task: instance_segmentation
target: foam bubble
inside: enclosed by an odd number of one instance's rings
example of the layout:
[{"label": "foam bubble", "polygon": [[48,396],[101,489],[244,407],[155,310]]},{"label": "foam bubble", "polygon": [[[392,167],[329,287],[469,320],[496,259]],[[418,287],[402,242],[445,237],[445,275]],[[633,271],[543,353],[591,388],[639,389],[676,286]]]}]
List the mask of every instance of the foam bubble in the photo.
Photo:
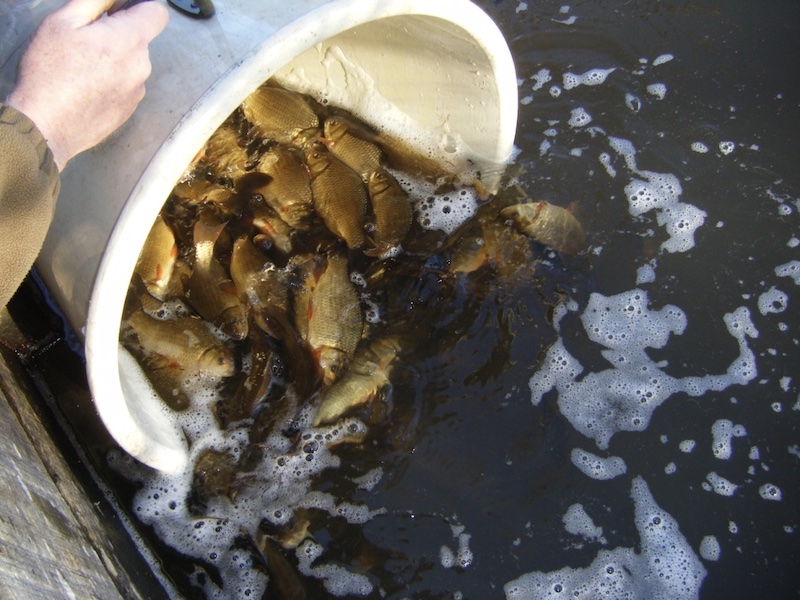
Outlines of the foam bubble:
[{"label": "foam bubble", "polygon": [[542,88],[544,85],[552,80],[552,77],[549,70],[545,68],[541,68],[537,73],[532,76],[532,78],[535,82],[532,89],[536,91]]},{"label": "foam bubble", "polygon": [[739,486],[712,471],[707,476],[703,486],[708,491],[712,491],[723,496],[732,496]]},{"label": "foam bubble", "polygon": [[537,405],[545,393],[557,388],[559,409],[576,429],[596,442],[600,448],[606,448],[611,437],[618,431],[641,431],[646,429],[653,411],[673,393],[681,391],[697,396],[709,390],[721,390],[731,384],[751,380],[757,373],[754,355],[747,345],[746,337],[757,335],[746,308],[742,307],[733,313],[723,316],[729,331],[738,341],[741,353],[724,375],[709,375],[679,379],[667,375],[647,354],[646,347],[663,348],[672,334],[682,334],[686,326],[686,315],[677,307],[668,305],[660,310],[650,310],[647,306],[647,293],[639,289],[608,297],[593,293],[580,319],[589,339],[604,347],[601,353],[612,367],[606,370],[582,375],[583,367],[565,348],[560,339],[550,347],[540,368],[532,377],[529,383],[532,393],[532,402]]},{"label": "foam bubble", "polygon": [[655,58],[652,63],[653,66],[659,66],[668,62],[674,59],[673,54],[665,53]]},{"label": "foam bubble", "polygon": [[684,440],[679,443],[679,448],[682,452],[687,453],[691,453],[695,449],[696,445],[695,440]]},{"label": "foam bubble", "polygon": [[323,546],[311,540],[306,540],[295,550],[298,561],[298,570],[304,575],[322,580],[327,591],[335,597],[344,597],[349,595],[362,596],[368,596],[373,590],[373,585],[365,575],[351,572],[339,565],[324,563],[313,564],[323,555]]},{"label": "foam bubble", "polygon": [[664,470],[665,474],[669,475],[673,474],[678,471],[677,470],[677,466],[674,462],[670,462],[665,466]]},{"label": "foam bubble", "polygon": [[731,154],[735,150],[736,146],[735,142],[729,141],[723,141],[719,143],[719,149],[722,154],[725,155]]},{"label": "foam bubble", "polygon": [[739,425],[734,426],[733,422],[727,419],[719,419],[712,426],[712,435],[713,439],[712,446],[712,450],[714,455],[717,459],[726,460],[730,459],[732,455],[732,437],[742,437],[747,434],[743,426]]},{"label": "foam bubble", "polygon": [[589,477],[598,480],[609,480],[624,474],[627,470],[627,466],[622,458],[613,456],[605,458],[600,457],[584,450],[576,448],[572,450],[571,457],[572,463],[582,472]]},{"label": "foam bubble", "polygon": [[474,188],[470,187],[461,188],[447,193],[436,193],[434,184],[420,181],[410,182],[408,178],[400,176],[398,180],[408,193],[410,198],[415,201],[415,211],[419,222],[424,228],[432,230],[441,230],[449,234],[453,232],[468,219],[474,215],[479,203]]},{"label": "foam bubble", "polygon": [[665,96],[667,91],[667,86],[662,83],[655,83],[647,86],[647,92],[662,101]]},{"label": "foam bubble", "polygon": [[782,265],[776,266],[775,271],[776,275],[780,277],[791,277],[796,285],[800,285],[800,261],[794,260]]},{"label": "foam bubble", "polygon": [[599,551],[595,559],[587,568],[566,568],[551,572],[531,572],[507,583],[504,587],[506,599],[543,600],[579,597],[588,598],[623,599],[646,598],[654,600],[665,600],[675,598],[697,598],[701,584],[707,573],[702,564],[679,530],[677,522],[657,505],[643,479],[637,476],[632,483],[631,495],[635,509],[635,523],[641,539],[639,554],[631,548],[604,549]]},{"label": "foam bubble", "polygon": [[788,295],[772,286],[768,291],[761,294],[758,299],[758,308],[762,315],[766,315],[769,313],[777,314],[786,310],[788,303]]},{"label": "foam bubble", "polygon": [[633,94],[629,93],[625,93],[625,103],[627,107],[635,113],[640,111],[642,106],[641,99]]},{"label": "foam bubble", "polygon": [[586,541],[597,541],[604,545],[608,543],[604,536],[602,527],[596,526],[581,504],[577,503],[570,506],[562,518],[563,523],[566,531],[574,535],[583,537]]},{"label": "foam bubble", "polygon": [[591,116],[583,107],[579,107],[571,110],[571,116],[568,122],[569,126],[574,128],[577,127],[582,127],[589,124],[592,120]]},{"label": "foam bubble", "polygon": [[604,83],[609,74],[613,72],[615,68],[604,69],[596,68],[581,74],[575,74],[570,72],[564,73],[562,80],[564,89],[569,90],[581,85],[594,86]]},{"label": "foam bubble", "polygon": [[707,145],[701,142],[697,141],[698,142],[693,142],[690,146],[691,150],[698,153],[706,153],[710,150]]},{"label": "foam bubble", "polygon": [[764,500],[778,501],[782,501],[782,493],[779,487],[770,483],[762,485],[759,489],[759,494]]},{"label": "foam bubble", "polygon": [[716,537],[710,535],[704,537],[701,541],[699,549],[700,555],[704,559],[710,561],[718,561],[721,553],[721,549]]}]

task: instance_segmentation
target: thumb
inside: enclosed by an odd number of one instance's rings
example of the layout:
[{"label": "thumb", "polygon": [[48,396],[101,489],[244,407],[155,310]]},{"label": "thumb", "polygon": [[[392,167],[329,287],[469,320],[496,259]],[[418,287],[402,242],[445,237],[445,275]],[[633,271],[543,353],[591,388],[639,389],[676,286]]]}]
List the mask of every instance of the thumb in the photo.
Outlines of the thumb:
[{"label": "thumb", "polygon": [[70,0],[68,3],[52,14],[75,29],[88,25],[96,20],[113,5],[114,0]]},{"label": "thumb", "polygon": [[166,8],[158,2],[150,1],[142,2],[122,11],[116,12],[108,18],[112,21],[121,21],[141,32],[145,39],[148,43],[158,35],[167,25],[169,18],[169,14]]}]

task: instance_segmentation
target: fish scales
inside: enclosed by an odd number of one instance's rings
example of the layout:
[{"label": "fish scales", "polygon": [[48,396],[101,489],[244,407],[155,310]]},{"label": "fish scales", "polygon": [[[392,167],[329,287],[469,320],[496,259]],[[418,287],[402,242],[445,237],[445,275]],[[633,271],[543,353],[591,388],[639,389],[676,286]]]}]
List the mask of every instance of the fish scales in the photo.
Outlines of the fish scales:
[{"label": "fish scales", "polygon": [[312,178],[312,190],[314,207],[331,233],[343,240],[350,249],[359,249],[364,246],[366,239],[364,228],[368,204],[367,191],[359,175],[348,166],[325,150],[321,144],[316,144],[306,151],[306,159]]}]

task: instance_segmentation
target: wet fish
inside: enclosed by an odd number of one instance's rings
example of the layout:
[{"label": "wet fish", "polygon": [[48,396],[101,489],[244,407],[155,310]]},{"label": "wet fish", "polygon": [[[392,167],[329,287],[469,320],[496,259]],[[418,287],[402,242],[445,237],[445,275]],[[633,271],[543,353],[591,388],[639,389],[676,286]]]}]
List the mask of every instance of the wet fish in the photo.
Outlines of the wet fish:
[{"label": "wet fish", "polygon": [[375,228],[373,234],[377,252],[382,253],[402,242],[411,227],[413,215],[412,206],[406,193],[394,177],[383,169],[376,169],[368,177],[368,190],[373,213],[375,217]]},{"label": "wet fish", "polygon": [[304,230],[308,228],[308,221],[313,212],[313,199],[309,174],[297,152],[286,146],[276,146],[263,156],[257,166],[257,171],[267,175],[272,179],[267,183],[253,190],[263,196],[265,202],[292,228]]},{"label": "wet fish", "polygon": [[155,220],[142,249],[134,270],[141,278],[149,293],[154,297],[163,301],[166,297],[170,280],[178,255],[178,248],[173,231],[167,224],[160,214]]},{"label": "wet fish", "polygon": [[331,153],[359,174],[366,184],[371,173],[380,168],[385,156],[380,146],[373,141],[377,136],[363,125],[345,117],[339,116],[326,118],[324,123],[322,140]]},{"label": "wet fish", "polygon": [[235,285],[214,255],[215,242],[226,225],[207,218],[201,213],[194,226],[194,239],[195,257],[191,275],[188,282],[188,300],[200,316],[219,328],[223,332],[234,339],[240,340],[246,337],[248,329],[248,323],[245,306],[239,299]]},{"label": "wet fish", "polygon": [[211,136],[204,146],[202,162],[207,166],[211,175],[218,178],[237,180],[247,172],[249,157],[247,152],[240,144],[238,133],[231,124],[222,124]]},{"label": "wet fish", "polygon": [[572,255],[581,251],[585,246],[585,233],[581,224],[575,216],[564,208],[549,203],[545,201],[526,203],[509,206],[501,210],[500,214],[502,218],[512,220],[518,230],[536,241],[565,255]]},{"label": "wet fish", "polygon": [[357,290],[349,277],[347,259],[342,255],[334,254],[324,263],[319,263],[307,274],[303,289],[296,295],[295,308],[299,332],[307,331],[306,340],[315,355],[321,371],[324,385],[330,385],[341,377],[350,361],[361,337],[363,329],[363,315]]},{"label": "wet fish", "polygon": [[314,144],[306,150],[305,157],[312,180],[312,188],[314,208],[323,220],[327,228],[336,236],[345,241],[349,249],[359,249],[364,246],[366,239],[364,230],[368,201],[366,188],[357,173],[326,150],[322,144]]},{"label": "wet fish", "polygon": [[289,299],[288,286],[285,273],[275,267],[263,253],[253,245],[246,234],[238,238],[234,244],[230,268],[231,276],[242,301],[249,305],[255,321],[260,329],[278,339],[281,334],[275,331],[275,318],[287,319],[289,311]]},{"label": "wet fish", "polygon": [[372,401],[389,382],[389,377],[393,368],[393,362],[397,358],[400,348],[397,337],[391,336],[377,339],[368,345],[361,347],[348,370],[341,379],[329,388],[322,391],[322,399],[313,421],[314,426],[333,423],[356,408]]},{"label": "wet fish", "polygon": [[278,547],[276,542],[259,528],[253,538],[253,543],[260,553],[270,575],[270,583],[275,592],[269,597],[275,597],[284,600],[305,600],[308,596],[303,582],[296,570],[292,566]]},{"label": "wet fish", "polygon": [[285,255],[289,255],[292,251],[293,247],[292,236],[292,229],[277,213],[267,206],[263,206],[253,211],[253,226],[257,228],[260,233],[256,239],[261,247],[267,248],[274,247],[280,252]]},{"label": "wet fish", "polygon": [[135,344],[142,353],[148,358],[151,368],[157,364],[174,368],[190,375],[199,374],[220,378],[229,377],[234,374],[235,366],[233,354],[220,339],[213,335],[202,320],[192,317],[181,317],[169,320],[161,320],[150,316],[141,311],[136,311],[129,316],[126,322],[135,338],[135,342],[129,340],[128,344]]},{"label": "wet fish", "polygon": [[281,143],[302,145],[308,140],[317,136],[319,128],[319,118],[312,108],[301,95],[291,91],[269,85],[262,85],[245,99],[242,103],[242,108],[245,116],[259,135]]}]

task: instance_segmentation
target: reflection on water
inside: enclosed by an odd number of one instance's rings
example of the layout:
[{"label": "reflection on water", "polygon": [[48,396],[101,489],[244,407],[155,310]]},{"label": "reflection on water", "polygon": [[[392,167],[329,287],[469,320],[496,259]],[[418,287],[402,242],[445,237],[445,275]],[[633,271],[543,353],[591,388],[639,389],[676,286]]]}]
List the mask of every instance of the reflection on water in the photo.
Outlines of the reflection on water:
[{"label": "reflection on water", "polygon": [[[191,562],[162,547],[165,568],[187,595],[213,595],[224,578],[229,597],[276,587],[266,582],[259,552],[240,533],[268,509],[274,522],[293,525],[270,533],[283,538],[305,526],[310,536],[286,553],[291,569],[301,572],[310,598],[332,594],[389,598],[698,597],[788,597],[798,592],[800,458],[798,366],[800,323],[796,306],[800,281],[800,194],[796,142],[800,133],[799,15],[794,2],[573,2],[478,1],[500,24],[516,58],[520,96],[519,152],[508,176],[535,197],[570,207],[586,226],[590,249],[570,261],[534,248],[542,260],[498,286],[486,270],[464,277],[438,302],[431,301],[444,289],[437,264],[404,280],[389,302],[420,301],[431,326],[393,374],[393,422],[370,446],[316,452],[313,462],[298,451],[283,467],[304,470],[290,488],[252,487],[240,501],[252,514],[232,510],[223,498],[189,529],[169,524],[188,492],[144,469],[134,478],[146,483],[133,500],[134,513],[172,546],[198,558]],[[135,470],[114,454],[116,469]]]}]

